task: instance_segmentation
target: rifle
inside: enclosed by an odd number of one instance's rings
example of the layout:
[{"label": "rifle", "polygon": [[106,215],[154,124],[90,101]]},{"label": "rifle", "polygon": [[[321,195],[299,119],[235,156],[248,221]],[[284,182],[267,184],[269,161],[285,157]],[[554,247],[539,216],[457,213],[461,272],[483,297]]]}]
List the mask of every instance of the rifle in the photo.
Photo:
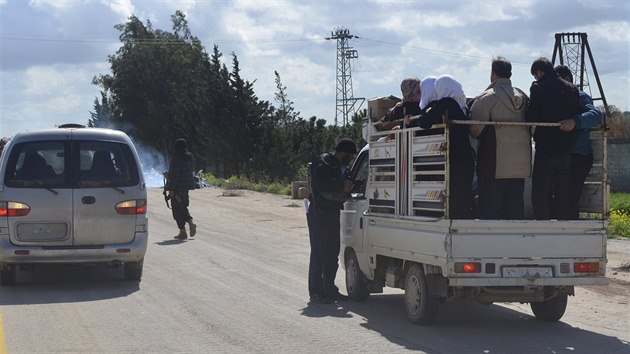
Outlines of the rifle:
[{"label": "rifle", "polygon": [[166,205],[168,209],[171,209],[171,207],[169,203],[169,201],[171,198],[168,193],[167,188],[169,180],[168,173],[168,171],[164,171],[166,172],[163,172],[163,178],[164,184],[163,194]]}]

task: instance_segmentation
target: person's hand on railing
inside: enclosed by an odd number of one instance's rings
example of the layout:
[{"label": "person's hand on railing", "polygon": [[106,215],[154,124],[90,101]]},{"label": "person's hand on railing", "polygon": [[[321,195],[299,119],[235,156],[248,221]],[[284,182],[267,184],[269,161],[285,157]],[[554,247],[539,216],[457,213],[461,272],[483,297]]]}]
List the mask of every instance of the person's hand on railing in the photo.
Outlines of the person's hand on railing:
[{"label": "person's hand on railing", "polygon": [[573,119],[567,119],[559,122],[560,124],[560,130],[566,132],[570,132],[574,130],[576,126],[576,121]]}]

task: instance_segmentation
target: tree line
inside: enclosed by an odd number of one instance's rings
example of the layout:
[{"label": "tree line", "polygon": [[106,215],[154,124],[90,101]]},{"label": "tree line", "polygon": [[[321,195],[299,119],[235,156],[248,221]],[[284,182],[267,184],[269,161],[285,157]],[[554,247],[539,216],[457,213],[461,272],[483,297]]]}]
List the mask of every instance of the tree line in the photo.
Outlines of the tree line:
[{"label": "tree line", "polygon": [[349,137],[359,143],[361,139],[361,122],[365,112],[353,116],[352,123],[344,127],[327,125],[326,120],[313,117],[305,119],[296,111],[278,72],[275,73],[276,90],[273,103],[258,98],[254,90],[254,82],[242,77],[239,60],[235,53],[231,53],[229,68],[216,44],[209,54],[199,39],[191,33],[185,16],[180,10],[171,16],[172,30],[155,29],[150,21],[143,22],[133,15],[126,23],[115,26],[120,33],[121,48],[108,58],[112,73],[95,76],[92,82],[101,88],[100,97],[95,98],[88,125],[94,127],[109,127],[125,131],[135,139],[156,149],[167,157],[171,154],[174,141],[181,137],[187,138],[191,152],[195,155],[197,169],[203,169],[221,177],[238,176],[260,181],[289,181],[304,177],[306,164],[321,153],[332,149],[340,137]]}]

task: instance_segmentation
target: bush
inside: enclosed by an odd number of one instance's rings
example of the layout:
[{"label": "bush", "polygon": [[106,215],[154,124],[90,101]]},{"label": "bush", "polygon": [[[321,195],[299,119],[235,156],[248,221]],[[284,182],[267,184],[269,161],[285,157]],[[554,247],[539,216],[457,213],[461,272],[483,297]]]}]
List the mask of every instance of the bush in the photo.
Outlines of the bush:
[{"label": "bush", "polygon": [[611,209],[610,217],[609,218],[608,235],[612,237],[617,236],[626,237],[630,237],[630,211],[624,210]]},{"label": "bush", "polygon": [[612,193],[611,196],[610,206],[611,210],[624,211],[630,213],[630,194],[626,193]]},{"label": "bush", "polygon": [[222,187],[227,190],[254,190],[254,183],[251,182],[246,179],[242,178],[239,178],[235,176],[231,176],[227,181]]}]

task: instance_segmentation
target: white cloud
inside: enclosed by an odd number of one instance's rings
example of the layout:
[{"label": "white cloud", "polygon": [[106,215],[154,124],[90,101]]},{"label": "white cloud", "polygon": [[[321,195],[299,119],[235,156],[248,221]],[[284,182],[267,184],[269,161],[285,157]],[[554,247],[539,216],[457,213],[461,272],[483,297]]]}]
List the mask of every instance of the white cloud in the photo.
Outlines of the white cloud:
[{"label": "white cloud", "polygon": [[134,12],[134,6],[130,0],[102,0],[102,3],[106,4],[112,11],[120,16],[125,19],[132,15]]},{"label": "white cloud", "polygon": [[6,4],[7,2],[7,0],[0,0],[0,6],[2,6]]}]

